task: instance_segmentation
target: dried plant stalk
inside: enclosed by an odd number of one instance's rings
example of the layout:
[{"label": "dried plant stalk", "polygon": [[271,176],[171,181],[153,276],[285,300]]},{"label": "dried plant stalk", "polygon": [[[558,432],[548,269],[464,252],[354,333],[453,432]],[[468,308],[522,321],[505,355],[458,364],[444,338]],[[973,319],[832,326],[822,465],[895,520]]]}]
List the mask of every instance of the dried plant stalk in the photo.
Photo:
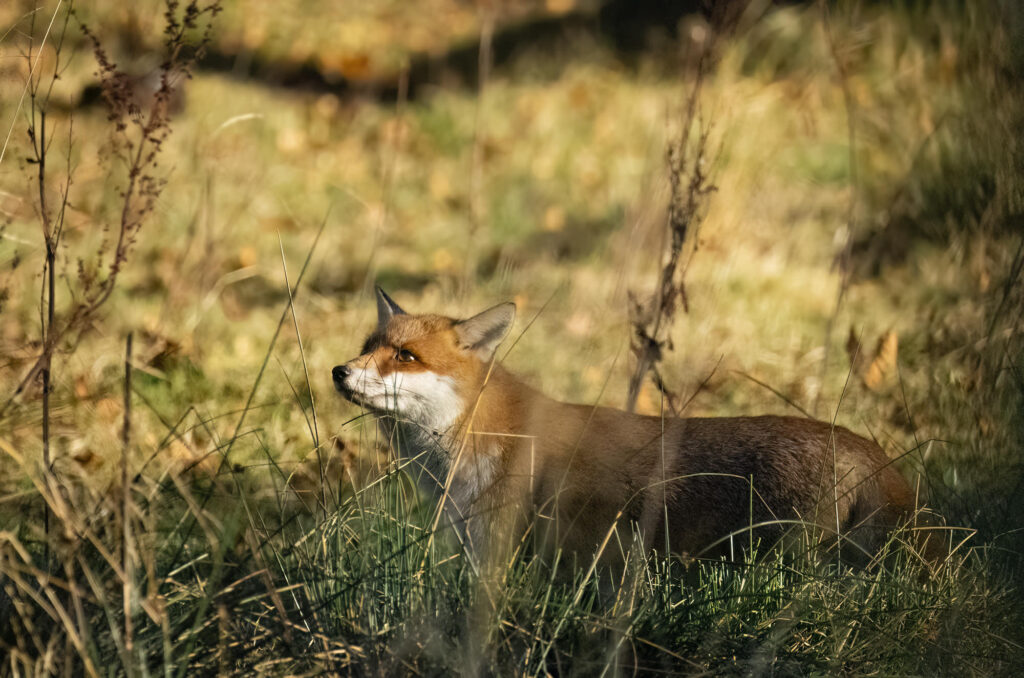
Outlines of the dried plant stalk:
[{"label": "dried plant stalk", "polygon": [[637,361],[629,382],[626,407],[633,412],[645,377],[650,373],[656,388],[662,393],[673,412],[679,414],[679,397],[667,385],[658,368],[665,350],[673,349],[668,330],[680,306],[687,313],[689,308],[684,279],[689,260],[682,260],[688,243],[692,242],[691,253],[696,251],[695,236],[706,210],[710,194],[716,189],[707,176],[709,128],[702,123],[699,107],[699,100],[705,64],[702,58],[694,85],[689,94],[678,136],[667,147],[667,160],[671,193],[666,222],[668,239],[666,264],[662,267],[653,296],[643,301],[633,291],[629,292],[630,305],[629,314],[632,331],[631,350]]}]

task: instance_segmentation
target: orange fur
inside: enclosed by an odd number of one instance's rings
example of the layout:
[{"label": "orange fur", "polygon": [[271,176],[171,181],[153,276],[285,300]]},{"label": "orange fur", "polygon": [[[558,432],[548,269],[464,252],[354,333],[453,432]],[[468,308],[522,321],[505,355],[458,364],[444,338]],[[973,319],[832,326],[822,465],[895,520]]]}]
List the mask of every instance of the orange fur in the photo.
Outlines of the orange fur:
[{"label": "orange fur", "polygon": [[[478,549],[497,534],[517,538],[531,522],[545,549],[559,548],[580,558],[591,558],[613,528],[639,530],[648,548],[680,554],[721,555],[750,542],[749,532],[773,542],[797,521],[824,543],[835,543],[837,534],[844,535],[843,552],[853,557],[872,553],[893,529],[914,514],[914,494],[878,445],[839,426],[797,417],[663,418],[633,414],[609,408],[558,402],[535,390],[492,361],[493,352],[512,320],[493,309],[465,322],[435,315],[406,315],[383,292],[379,328],[368,339],[361,356],[334,370],[339,390],[356,402],[363,401],[352,370],[395,386],[399,395],[408,384],[429,394],[435,387],[443,404],[459,403],[450,419],[431,411],[412,422],[398,409],[376,408],[383,425],[406,457],[422,459],[455,522],[469,524],[468,536]],[[430,429],[424,421],[451,421],[445,430]],[[465,337],[485,337],[486,341],[468,346]],[[416,359],[402,362],[398,355],[409,350]],[[351,373],[338,381],[339,371]]]}]

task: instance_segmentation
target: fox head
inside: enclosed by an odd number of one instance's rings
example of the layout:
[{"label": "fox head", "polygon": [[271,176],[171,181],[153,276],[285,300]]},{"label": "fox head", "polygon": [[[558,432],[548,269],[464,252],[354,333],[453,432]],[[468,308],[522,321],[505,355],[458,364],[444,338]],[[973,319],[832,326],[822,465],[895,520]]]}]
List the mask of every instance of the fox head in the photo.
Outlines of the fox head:
[{"label": "fox head", "polygon": [[502,303],[463,321],[437,315],[416,315],[405,313],[379,286],[376,290],[378,315],[377,327],[366,340],[359,356],[332,369],[334,387],[347,399],[379,414],[385,414],[439,433],[447,431],[460,421],[479,393],[498,346],[507,334],[514,320],[516,308],[513,303]]}]

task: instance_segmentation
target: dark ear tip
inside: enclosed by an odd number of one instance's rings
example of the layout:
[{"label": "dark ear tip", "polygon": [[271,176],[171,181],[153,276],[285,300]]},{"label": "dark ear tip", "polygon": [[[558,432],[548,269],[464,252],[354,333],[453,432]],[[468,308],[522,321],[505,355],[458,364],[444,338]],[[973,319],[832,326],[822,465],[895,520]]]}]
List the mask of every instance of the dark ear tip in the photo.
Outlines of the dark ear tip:
[{"label": "dark ear tip", "polygon": [[377,299],[386,302],[390,306],[394,308],[397,312],[401,310],[397,304],[383,288],[379,285],[375,283],[374,288]]},{"label": "dark ear tip", "polygon": [[401,315],[407,313],[392,299],[379,285],[375,285],[375,289],[378,313],[378,324],[381,325],[395,315]]}]

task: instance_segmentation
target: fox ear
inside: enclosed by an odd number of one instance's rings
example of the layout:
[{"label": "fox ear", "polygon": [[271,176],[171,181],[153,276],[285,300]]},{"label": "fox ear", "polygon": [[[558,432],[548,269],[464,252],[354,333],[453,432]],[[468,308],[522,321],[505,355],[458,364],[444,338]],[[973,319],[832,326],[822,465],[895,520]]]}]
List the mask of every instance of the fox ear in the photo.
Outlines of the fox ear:
[{"label": "fox ear", "polygon": [[402,315],[406,312],[398,306],[383,290],[380,286],[375,286],[378,316],[378,329],[382,329],[395,315]]},{"label": "fox ear", "polygon": [[497,305],[470,318],[456,323],[454,329],[461,344],[466,348],[475,352],[485,361],[490,360],[497,347],[506,336],[512,325],[515,317],[516,307],[514,303],[508,302]]}]

